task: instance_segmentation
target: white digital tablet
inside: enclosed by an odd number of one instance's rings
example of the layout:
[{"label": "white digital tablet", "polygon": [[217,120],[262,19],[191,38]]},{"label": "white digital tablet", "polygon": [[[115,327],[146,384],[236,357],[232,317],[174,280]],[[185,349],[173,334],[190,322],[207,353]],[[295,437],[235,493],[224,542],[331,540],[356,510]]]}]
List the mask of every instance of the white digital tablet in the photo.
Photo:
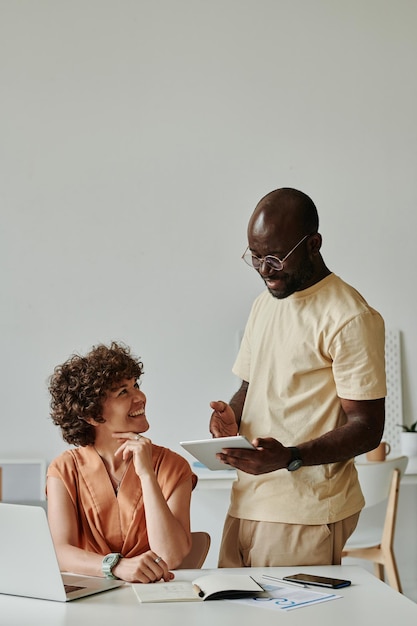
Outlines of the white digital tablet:
[{"label": "white digital tablet", "polygon": [[229,437],[222,437],[202,440],[186,441],[180,442],[180,445],[208,468],[212,470],[224,470],[232,467],[217,459],[216,454],[220,452],[225,448],[232,448],[255,449],[253,445],[244,436],[233,436]]}]

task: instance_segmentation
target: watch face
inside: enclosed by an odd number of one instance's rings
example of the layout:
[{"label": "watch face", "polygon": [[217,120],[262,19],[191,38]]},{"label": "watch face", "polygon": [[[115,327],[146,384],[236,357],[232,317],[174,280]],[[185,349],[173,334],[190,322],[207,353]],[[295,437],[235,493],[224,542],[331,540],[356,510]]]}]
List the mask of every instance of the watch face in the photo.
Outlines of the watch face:
[{"label": "watch face", "polygon": [[288,465],[288,470],[290,471],[294,471],[298,469],[302,466],[303,463],[301,459],[293,459]]},{"label": "watch face", "polygon": [[115,555],[111,555],[113,554],[105,556],[103,560],[103,564],[109,565],[113,563],[116,559]]},{"label": "watch face", "polygon": [[118,578],[112,574],[112,568],[116,566],[121,556],[119,553],[112,553],[105,556],[102,561],[102,570],[104,574],[107,578],[111,578],[115,579]]}]

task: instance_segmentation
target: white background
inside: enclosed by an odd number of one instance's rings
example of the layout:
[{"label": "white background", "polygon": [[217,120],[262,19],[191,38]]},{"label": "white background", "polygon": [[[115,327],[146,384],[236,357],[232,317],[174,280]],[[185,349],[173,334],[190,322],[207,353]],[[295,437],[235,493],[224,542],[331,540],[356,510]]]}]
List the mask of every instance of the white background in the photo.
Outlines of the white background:
[{"label": "white background", "polygon": [[47,380],[54,367],[73,353],[113,339],[126,341],[144,361],[143,389],[147,395],[152,439],[179,450],[178,440],[208,436],[209,400],[230,397],[240,382],[231,374],[239,330],[243,329],[253,297],[263,289],[259,277],[239,259],[246,245],[246,223],[258,199],[279,186],[294,186],[308,193],[318,205],[324,242],[323,255],[330,268],[356,287],[384,316],[387,326],[401,329],[403,346],[404,421],[417,420],[417,350],[415,277],[417,133],[417,3],[404,0],[174,0],[0,0],[0,53],[1,367],[0,457],[53,457],[65,446],[50,419]]},{"label": "white background", "polygon": [[260,278],[239,259],[246,246],[246,223],[256,203],[266,193],[280,186],[294,186],[311,195],[319,210],[325,262],[336,273],[355,286],[384,317],[388,328],[399,328],[402,340],[404,422],[417,420],[416,242],[417,224],[417,1],[401,0],[0,0],[0,169],[1,373],[0,458],[52,458],[66,447],[50,420],[47,380],[55,365],[101,341],[124,340],[143,359],[146,371],[142,387],[147,395],[152,440],[180,451],[178,441],[208,436],[209,400],[230,397],[239,384],[230,371],[253,298],[263,289]]}]

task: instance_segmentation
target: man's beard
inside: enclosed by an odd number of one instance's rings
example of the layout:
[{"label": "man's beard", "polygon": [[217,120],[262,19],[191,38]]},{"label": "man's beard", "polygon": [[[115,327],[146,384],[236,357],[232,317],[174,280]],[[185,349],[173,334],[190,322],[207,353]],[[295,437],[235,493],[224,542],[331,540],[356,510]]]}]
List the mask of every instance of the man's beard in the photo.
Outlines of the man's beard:
[{"label": "man's beard", "polygon": [[280,279],[285,280],[285,286],[281,291],[273,290],[267,287],[272,296],[279,299],[284,299],[295,292],[303,290],[305,285],[310,281],[314,274],[314,266],[311,260],[307,257],[300,265],[295,272],[290,275],[284,273],[280,274]]}]

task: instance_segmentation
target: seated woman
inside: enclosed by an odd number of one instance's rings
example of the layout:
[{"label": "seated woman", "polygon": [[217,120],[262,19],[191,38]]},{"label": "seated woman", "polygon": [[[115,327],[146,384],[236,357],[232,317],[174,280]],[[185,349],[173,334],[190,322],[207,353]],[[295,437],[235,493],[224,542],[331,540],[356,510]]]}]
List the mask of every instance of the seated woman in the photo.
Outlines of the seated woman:
[{"label": "seated woman", "polygon": [[97,345],[84,357],[76,355],[56,368],[50,380],[51,416],[55,424],[60,426],[64,440],[75,447],[64,452],[49,465],[47,477],[48,519],[61,570],[96,576],[116,577],[129,582],[150,582],[173,579],[173,574],[169,570],[178,567],[191,548],[190,521],[190,505],[191,493],[197,481],[187,461],[169,449],[158,446],[142,435],[149,427],[145,411],[146,397],[139,387],[139,380],[143,372],[143,364],[132,356],[128,347],[113,342],[109,347]]}]

